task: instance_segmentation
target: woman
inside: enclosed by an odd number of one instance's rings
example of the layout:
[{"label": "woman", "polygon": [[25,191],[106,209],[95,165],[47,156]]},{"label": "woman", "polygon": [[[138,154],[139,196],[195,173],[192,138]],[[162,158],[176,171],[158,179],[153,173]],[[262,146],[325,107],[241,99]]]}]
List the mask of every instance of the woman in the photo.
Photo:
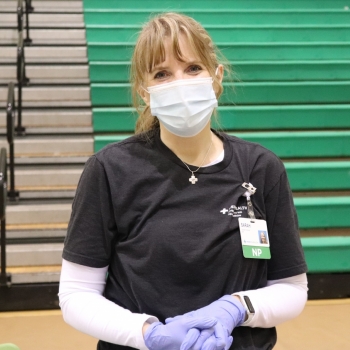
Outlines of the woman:
[{"label": "woman", "polygon": [[[108,146],[90,158],[86,165],[77,189],[65,244],[59,298],[65,320],[74,327],[99,339],[98,349],[188,349],[272,349],[276,342],[275,325],[299,315],[307,299],[306,267],[298,233],[298,223],[291,193],[283,164],[274,154],[261,146],[211,130],[210,120],[222,92],[223,66],[218,60],[214,44],[202,26],[191,18],[175,13],[167,13],[155,17],[143,27],[137,42],[132,61],[132,83],[135,105],[140,115],[137,123],[136,136]],[[252,239],[254,228],[268,232],[269,247],[262,247]]]}]

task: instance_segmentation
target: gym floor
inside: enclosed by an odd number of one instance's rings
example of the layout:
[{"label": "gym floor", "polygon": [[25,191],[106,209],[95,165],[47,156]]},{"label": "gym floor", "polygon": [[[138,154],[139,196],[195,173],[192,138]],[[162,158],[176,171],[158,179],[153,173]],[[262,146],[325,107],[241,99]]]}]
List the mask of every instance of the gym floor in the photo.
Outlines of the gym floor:
[{"label": "gym floor", "polygon": [[[350,345],[350,299],[331,300],[309,301],[303,313],[296,319],[278,326],[278,341],[274,350],[319,350],[348,349]],[[12,342],[19,346],[21,350],[36,350],[40,349],[53,350],[95,350],[97,339],[81,333],[64,323],[60,310],[51,311],[7,312],[0,313],[0,343]]]}]

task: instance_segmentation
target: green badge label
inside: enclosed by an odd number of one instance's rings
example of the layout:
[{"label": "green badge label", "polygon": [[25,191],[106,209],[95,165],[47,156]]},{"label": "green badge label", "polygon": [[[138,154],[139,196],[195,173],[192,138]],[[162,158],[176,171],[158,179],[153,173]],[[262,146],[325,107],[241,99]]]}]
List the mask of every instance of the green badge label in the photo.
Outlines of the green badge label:
[{"label": "green badge label", "polygon": [[243,251],[243,256],[246,258],[265,259],[269,259],[271,258],[270,249],[269,247],[255,246],[242,245]]}]

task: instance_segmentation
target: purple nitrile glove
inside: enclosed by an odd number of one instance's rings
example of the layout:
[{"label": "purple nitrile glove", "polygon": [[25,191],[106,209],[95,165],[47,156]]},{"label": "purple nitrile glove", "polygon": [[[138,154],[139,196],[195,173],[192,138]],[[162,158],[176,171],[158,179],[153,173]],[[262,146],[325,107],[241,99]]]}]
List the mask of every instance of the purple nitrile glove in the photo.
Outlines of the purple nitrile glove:
[{"label": "purple nitrile glove", "polygon": [[[228,337],[232,334],[233,329],[243,323],[245,318],[246,313],[245,309],[239,300],[231,295],[227,295],[214,302],[204,307],[181,316],[177,316],[174,318],[170,318],[166,319],[166,324],[170,324],[172,322],[180,319],[189,315],[192,315],[196,317],[212,317],[216,318],[219,322],[223,326],[227,333],[225,339],[226,344],[225,348],[229,348],[227,346],[232,340]],[[185,341],[186,345],[180,349],[183,350],[187,350],[193,347],[193,349],[198,350],[201,348],[195,342],[193,345],[193,341],[186,338]],[[218,335],[216,329],[218,329],[218,325],[215,330],[215,335],[218,339],[217,345],[220,349],[222,345],[222,336]]]},{"label": "purple nitrile glove", "polygon": [[[174,320],[170,323],[165,325],[160,322],[156,322],[151,324],[146,331],[144,335],[145,345],[151,350],[179,350],[183,341],[185,338],[189,330],[197,328],[202,329],[208,329],[213,327],[217,322],[216,318],[210,317],[197,317],[189,315],[177,320]],[[211,334],[215,333],[213,329]]]},{"label": "purple nitrile glove", "polygon": [[219,321],[213,328],[201,330],[197,329],[197,328],[189,330],[181,346],[180,350],[184,350],[188,349],[195,350],[228,350],[232,344],[233,340],[232,336],[227,336],[227,331]]}]

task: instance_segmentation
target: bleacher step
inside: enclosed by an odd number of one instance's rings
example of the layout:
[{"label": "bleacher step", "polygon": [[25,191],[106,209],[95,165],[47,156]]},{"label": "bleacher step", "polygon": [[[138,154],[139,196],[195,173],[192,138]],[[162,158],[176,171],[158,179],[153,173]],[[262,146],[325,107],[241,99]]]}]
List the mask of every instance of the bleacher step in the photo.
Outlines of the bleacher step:
[{"label": "bleacher step", "polygon": [[32,165],[49,165],[58,164],[62,165],[73,164],[84,164],[93,153],[84,155],[85,154],[76,155],[66,154],[50,156],[46,155],[36,155],[32,157],[19,157],[15,158],[15,165],[23,165],[27,164]]},{"label": "bleacher step", "polygon": [[[81,46],[61,46],[57,45],[55,46],[33,46],[25,47],[25,57],[27,63],[68,63],[87,63],[87,49],[85,45]],[[3,46],[0,51],[0,63],[11,63],[15,64],[16,60],[16,46],[9,47]]]},{"label": "bleacher step", "polygon": [[[89,67],[86,65],[75,65],[71,66],[67,65],[32,65],[28,64],[26,67],[26,75],[29,80],[30,78],[30,84],[41,84],[45,83],[54,85],[55,84],[88,84],[90,80],[89,79]],[[4,83],[8,83],[16,80],[17,68],[15,65],[10,66],[4,65],[0,67],[0,84]]]},{"label": "bleacher step", "polygon": [[[271,105],[247,106],[223,106],[219,107],[219,122],[223,125],[224,129],[231,130],[274,130],[291,130],[325,129],[329,130],[336,129],[350,129],[350,104],[340,104],[306,105],[300,104],[298,105],[283,105],[275,106]],[[95,110],[94,108],[94,123],[96,123]]]},{"label": "bleacher step", "polygon": [[24,225],[18,224],[7,225],[6,228],[7,229],[6,236],[8,241],[12,242],[15,240],[20,241],[18,240],[39,239],[62,239],[66,236],[67,228],[67,223],[63,223],[59,224]]},{"label": "bleacher step", "polygon": [[[76,28],[84,28],[85,25],[84,22],[83,14],[79,14],[55,13],[37,13],[35,12],[30,14],[29,19],[29,23],[31,28],[59,27]],[[0,13],[0,27],[17,27],[17,13]],[[24,25],[26,25],[26,16],[23,17]]]},{"label": "bleacher step", "polygon": [[346,228],[328,228],[308,229],[304,229],[300,230],[300,237],[304,238],[323,237],[337,237],[341,236],[346,237],[350,237],[350,231],[349,229],[345,227]]},{"label": "bleacher step", "polygon": [[[90,98],[90,88],[88,85],[78,86],[26,86],[22,88],[23,103],[22,101],[24,107],[60,107],[64,106],[71,107],[88,107],[91,105]],[[6,86],[0,86],[0,103],[7,101],[8,87]],[[15,92],[17,98],[18,93],[18,89],[16,87]]]},{"label": "bleacher step", "polygon": [[[342,0],[322,0],[318,1],[312,0],[281,0],[277,1],[273,0],[236,0],[234,1],[224,1],[216,3],[215,8],[233,10],[246,9],[244,10],[258,9],[256,10],[265,9],[313,9],[323,9],[321,10],[329,9],[346,10],[347,3]],[[115,2],[112,0],[84,0],[84,10],[105,9],[146,9],[150,11],[156,10],[160,8],[159,0],[149,0],[146,2],[143,0],[130,0],[126,2]],[[171,10],[182,10],[209,9],[213,9],[213,0],[194,0],[190,1],[186,0],[179,0],[175,1],[171,0],[162,0],[161,4],[161,8]]]},{"label": "bleacher step", "polygon": [[[85,29],[30,29],[30,37],[32,40],[34,45],[41,44],[51,44],[55,45],[60,44],[68,44],[85,45]],[[2,29],[0,32],[0,44],[17,44],[18,38],[18,33],[17,29]]]},{"label": "bleacher step", "polygon": [[7,272],[11,274],[11,284],[37,283],[46,283],[59,282],[61,269],[61,265],[54,265],[50,266],[28,266],[10,267]]},{"label": "bleacher step", "polygon": [[[317,9],[310,10],[292,9],[259,9],[255,8],[243,9],[221,9],[219,8],[205,9],[200,8],[193,10],[183,9],[181,12],[199,21],[202,25],[227,24],[233,23],[241,25],[256,24],[256,25],[267,24],[293,25],[296,24],[324,24],[325,20],[325,16],[327,16],[328,23],[341,24],[349,24],[350,12],[343,9]],[[110,9],[87,9],[84,11],[85,23],[88,25],[110,25],[123,24],[127,25],[145,23],[149,17],[151,11],[147,9],[132,8],[126,9]],[[154,14],[165,11],[160,8],[152,11]]]},{"label": "bleacher step", "polygon": [[[28,128],[58,128],[81,127],[91,127],[92,123],[92,113],[90,109],[86,109],[74,110],[65,109],[29,110],[24,109],[22,112],[22,121],[24,126]],[[6,116],[3,112],[0,116],[0,128],[6,128]]]},{"label": "bleacher step", "polygon": [[[48,0],[50,1],[40,0],[33,0],[32,5],[36,12],[42,12],[46,11],[55,12],[82,12],[83,6],[82,1],[74,1],[76,0],[69,1],[65,0],[59,1],[54,1]],[[0,2],[0,11],[8,11],[12,12],[16,8],[17,2],[16,0],[8,0]]]},{"label": "bleacher step", "polygon": [[349,157],[350,155],[350,131],[302,131],[298,132],[289,131],[283,132],[250,132],[235,133],[235,135],[248,141],[260,143],[260,144],[276,153],[280,158],[302,158]]},{"label": "bleacher step", "polygon": [[350,237],[348,236],[342,237],[332,237],[302,238],[302,243],[306,258],[309,272],[316,273],[333,273],[350,272]]},{"label": "bleacher step", "polygon": [[41,204],[22,204],[20,203],[16,205],[8,205],[6,209],[6,221],[7,225],[32,225],[55,224],[60,224],[62,225],[67,223],[70,217],[71,209],[71,203],[53,204],[49,203]]},{"label": "bleacher step", "polygon": [[[30,136],[23,138],[16,138],[14,143],[15,155],[17,157],[28,157],[32,158],[37,157],[61,157],[65,156],[70,157],[79,157],[92,155],[93,151],[93,140],[92,136],[77,136],[73,137],[65,136],[56,136],[28,137]],[[0,147],[8,148],[7,141],[3,139],[0,142]]]},{"label": "bleacher step", "polygon": [[25,167],[16,167],[15,176],[15,180],[16,188],[21,191],[26,189],[37,190],[44,189],[72,189],[76,188],[78,182],[82,171],[82,166],[78,166],[42,167],[31,167],[27,166]]},{"label": "bleacher step", "polygon": [[20,200],[24,199],[26,200],[33,199],[37,200],[38,199],[68,199],[73,200],[74,197],[76,192],[76,187],[72,187],[70,188],[66,187],[62,187],[58,188],[51,187],[40,189],[33,187],[27,187],[29,188],[25,188],[19,189],[20,193]]},{"label": "bleacher step", "polygon": [[[25,132],[27,136],[50,135],[66,135],[73,134],[71,135],[77,134],[81,135],[83,134],[87,134],[89,135],[93,133],[93,129],[92,126],[82,127],[64,127],[66,126],[58,127],[31,127],[25,126]],[[7,133],[6,128],[1,128],[0,126],[0,135],[4,135]]]},{"label": "bleacher step", "polygon": [[306,229],[337,228],[343,228],[350,227],[350,196],[345,197],[323,197],[301,198],[294,198],[294,202],[297,209],[298,219],[300,223],[300,228]]},{"label": "bleacher step", "polygon": [[62,261],[62,257],[63,243],[42,243],[38,244],[24,244],[6,245],[6,251],[7,265],[10,267],[28,266],[53,265],[59,265]]},{"label": "bleacher step", "polygon": [[320,162],[287,162],[285,165],[290,183],[293,191],[338,190],[346,190],[349,188],[350,180],[350,161],[324,161]]},{"label": "bleacher step", "polygon": [[[253,24],[249,25],[218,24],[205,26],[205,28],[215,42],[286,42],[315,42],[326,41],[335,42],[348,41],[350,34],[350,25],[348,24],[296,25],[257,25]],[[86,25],[86,37],[88,42],[134,42],[140,29],[140,25]]]}]

